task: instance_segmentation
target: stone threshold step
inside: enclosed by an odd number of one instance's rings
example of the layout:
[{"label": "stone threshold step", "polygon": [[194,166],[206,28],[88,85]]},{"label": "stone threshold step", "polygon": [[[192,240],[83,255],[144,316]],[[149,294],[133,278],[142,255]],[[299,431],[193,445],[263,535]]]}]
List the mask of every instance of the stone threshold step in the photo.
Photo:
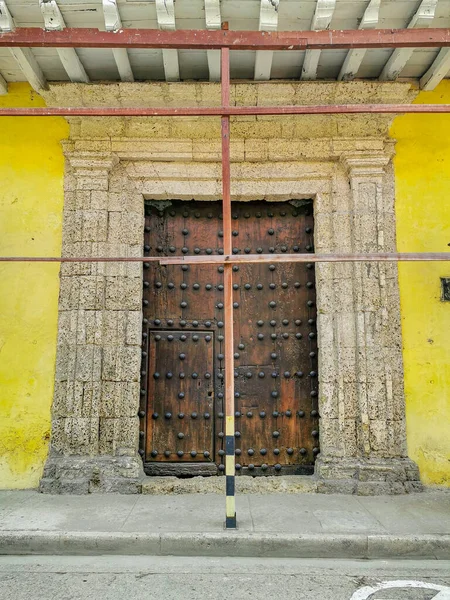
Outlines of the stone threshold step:
[{"label": "stone threshold step", "polygon": [[[225,495],[225,476],[211,476],[207,477],[197,476],[189,478],[147,476],[142,479],[141,486],[141,493],[149,495],[190,494],[218,494]],[[240,476],[236,477],[236,494],[276,493],[285,494],[317,493],[317,479],[313,476],[295,475],[293,476],[276,476],[260,477]]]}]

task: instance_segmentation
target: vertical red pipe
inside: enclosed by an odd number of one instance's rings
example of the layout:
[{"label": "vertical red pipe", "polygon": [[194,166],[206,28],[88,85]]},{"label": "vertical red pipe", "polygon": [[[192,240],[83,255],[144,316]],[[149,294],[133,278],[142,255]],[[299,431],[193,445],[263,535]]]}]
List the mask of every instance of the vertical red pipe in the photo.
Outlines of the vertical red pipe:
[{"label": "vertical red pipe", "polygon": [[[225,357],[225,429],[226,451],[225,457],[226,491],[226,528],[236,528],[235,491],[235,460],[234,390],[233,309],[232,264],[224,264],[224,336],[225,347],[224,351]],[[224,242],[224,253],[228,255],[232,254],[232,234],[231,211],[230,182],[230,116],[222,116],[221,121],[222,153],[223,222]],[[230,83],[229,48],[221,48],[221,92],[222,106],[228,107],[230,103]]]}]

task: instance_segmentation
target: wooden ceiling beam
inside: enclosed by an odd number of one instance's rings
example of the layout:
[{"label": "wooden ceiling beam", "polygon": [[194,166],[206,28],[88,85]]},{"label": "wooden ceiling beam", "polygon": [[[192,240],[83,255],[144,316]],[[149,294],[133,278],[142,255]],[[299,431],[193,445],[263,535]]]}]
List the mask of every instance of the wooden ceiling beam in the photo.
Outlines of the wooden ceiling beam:
[{"label": "wooden ceiling beam", "polygon": [[431,91],[440,83],[450,70],[450,49],[444,47],[439,53],[436,59],[426,73],[424,74],[420,80],[420,88],[426,91]]},{"label": "wooden ceiling beam", "polygon": [[0,73],[0,95],[2,95],[7,94],[8,90],[7,83],[3,76]]},{"label": "wooden ceiling beam", "polygon": [[[403,69],[411,57],[414,51],[412,48],[395,49],[386,63],[379,77],[380,81],[391,81],[397,79]],[[438,0],[422,0],[421,4],[408,25],[408,28],[426,28],[432,25],[434,18]]]},{"label": "wooden ceiling beam", "polygon": [[[116,32],[122,29],[122,22],[117,4],[117,0],[102,0],[105,24],[106,31],[112,32]],[[127,82],[134,82],[134,77],[127,50],[124,48],[114,48],[112,51],[121,80]]]},{"label": "wooden ceiling beam", "polygon": [[[356,77],[359,69],[366,53],[367,49],[363,48],[354,48],[349,51],[341,68],[338,78],[339,81],[350,81]],[[359,30],[367,30],[374,29],[378,25],[381,0],[370,0],[359,26]]]},{"label": "wooden ceiling beam", "polygon": [[[206,28],[209,30],[221,30],[221,17],[220,0],[205,0],[205,14]],[[209,74],[209,81],[216,82],[220,81],[221,67],[221,59],[219,50],[207,50],[207,55]]]},{"label": "wooden ceiling beam", "polygon": [[[45,77],[30,48],[26,46],[22,48],[20,45],[9,47],[9,49],[29,83],[35,90],[39,92],[44,89],[49,88]],[[5,35],[13,35],[16,30],[16,26],[7,6],[5,0],[0,0],[0,40]]]},{"label": "wooden ceiling beam", "polygon": [[[317,31],[329,29],[336,5],[336,0],[317,0],[315,12],[311,25],[311,29]],[[302,68],[301,79],[304,80],[315,80],[317,77],[317,72],[321,51],[316,49],[306,50]]]},{"label": "wooden ceiling beam", "polygon": [[[67,74],[72,82],[78,82],[89,83],[89,78],[83,65],[74,48],[57,48],[56,50],[63,66]],[[66,25],[56,0],[39,0],[39,5],[44,19],[45,29],[49,31],[61,31],[65,29]]]},{"label": "wooden ceiling beam", "polygon": [[[174,0],[155,0],[158,25],[161,30],[175,32],[176,28],[174,6]],[[177,49],[171,48],[163,48],[162,52],[163,56],[164,69],[166,81],[170,82],[179,81],[180,79],[178,53]]]},{"label": "wooden ceiling beam", "polygon": [[[280,0],[260,0],[259,31],[276,31],[278,26],[278,10]],[[256,53],[254,75],[254,79],[260,81],[265,81],[270,80],[273,56],[273,51],[256,50]]]}]

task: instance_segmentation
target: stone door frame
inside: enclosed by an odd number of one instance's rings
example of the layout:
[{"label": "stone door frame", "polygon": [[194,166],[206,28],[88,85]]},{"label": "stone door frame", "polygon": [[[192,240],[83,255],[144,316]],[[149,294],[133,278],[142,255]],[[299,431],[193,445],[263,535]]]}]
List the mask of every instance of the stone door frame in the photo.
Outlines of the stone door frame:
[{"label": "stone door frame", "polygon": [[[318,492],[371,493],[402,493],[421,488],[417,466],[407,458],[400,316],[397,265],[391,263],[317,263],[316,271],[319,359],[320,453],[314,469]],[[61,268],[57,362],[53,405],[51,449],[40,485],[43,492],[89,493],[98,491],[139,492],[143,474],[142,461],[138,453],[142,304],[142,263],[65,263]],[[144,224],[144,200],[216,200],[221,198],[221,167],[215,147],[194,149],[180,139],[157,140],[141,137],[137,141],[122,137],[94,139],[82,130],[87,119],[71,119],[72,137],[65,144],[66,157],[63,256],[142,256]],[[271,161],[257,145],[244,152],[240,140],[232,141],[232,200],[269,200],[314,199],[315,253],[342,252],[392,252],[396,250],[394,178],[392,160],[394,142],[386,137],[386,124],[383,120],[380,136],[320,137],[309,141],[306,151],[298,140],[273,142],[278,156]]]}]

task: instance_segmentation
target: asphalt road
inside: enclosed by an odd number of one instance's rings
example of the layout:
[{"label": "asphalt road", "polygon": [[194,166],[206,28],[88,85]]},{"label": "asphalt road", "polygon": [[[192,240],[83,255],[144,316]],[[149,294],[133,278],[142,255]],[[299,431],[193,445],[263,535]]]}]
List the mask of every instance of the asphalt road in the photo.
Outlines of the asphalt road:
[{"label": "asphalt road", "polygon": [[[195,600],[199,599],[224,600],[256,599],[363,600],[450,600],[450,561],[367,561],[252,558],[210,558],[103,556],[98,557],[66,556],[2,556],[0,560],[0,600]],[[384,590],[385,582],[399,587]],[[420,584],[425,587],[400,587]]]}]

